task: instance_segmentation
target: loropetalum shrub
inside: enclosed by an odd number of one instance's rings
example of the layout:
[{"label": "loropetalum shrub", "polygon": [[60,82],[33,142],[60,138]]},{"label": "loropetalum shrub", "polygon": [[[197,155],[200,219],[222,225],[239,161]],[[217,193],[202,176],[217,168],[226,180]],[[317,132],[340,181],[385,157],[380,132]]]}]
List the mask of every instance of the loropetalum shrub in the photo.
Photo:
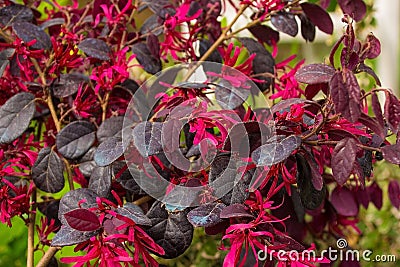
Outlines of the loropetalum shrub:
[{"label": "loropetalum shrub", "polygon": [[[300,27],[302,37],[309,42],[314,40],[316,28],[328,34],[333,34],[333,24],[326,10],[331,1],[316,2],[275,0],[237,1],[204,0],[170,1],[73,1],[68,5],[53,1],[24,1],[23,5],[1,0],[0,19],[0,103],[0,221],[12,228],[12,218],[20,217],[28,227],[28,266],[33,266],[34,250],[47,251],[38,265],[54,264],[54,255],[62,246],[75,246],[75,251],[84,251],[83,256],[65,257],[60,261],[78,266],[158,266],[155,256],[173,259],[182,254],[192,242],[194,227],[204,227],[206,234],[222,236],[221,249],[228,250],[223,266],[247,266],[250,259],[266,266],[309,266],[330,261],[326,258],[292,259],[289,251],[316,250],[312,240],[345,238],[351,229],[360,232],[357,226],[359,208],[372,202],[379,209],[382,205],[382,190],[373,177],[373,163],[384,159],[392,164],[400,164],[400,102],[390,89],[380,88],[380,80],[365,60],[377,58],[380,53],[380,42],[372,33],[359,41],[352,27],[366,16],[366,4],[361,0],[337,0],[343,14],[344,32],[332,49],[325,63],[309,64],[293,55],[283,55],[286,60],[276,63],[280,33],[297,36]],[[393,206],[400,207],[400,189],[398,181],[390,181],[388,191]],[[365,92],[359,82],[363,71],[374,78],[374,89]],[[228,3],[236,10],[235,17],[223,25],[221,21]],[[249,18],[249,23],[232,29],[238,18],[245,15]],[[256,256],[259,250],[269,253],[266,261],[260,262]],[[273,250],[284,249],[288,254],[277,255]],[[243,31],[254,37],[237,37]],[[33,244],[36,233],[40,244]]]}]

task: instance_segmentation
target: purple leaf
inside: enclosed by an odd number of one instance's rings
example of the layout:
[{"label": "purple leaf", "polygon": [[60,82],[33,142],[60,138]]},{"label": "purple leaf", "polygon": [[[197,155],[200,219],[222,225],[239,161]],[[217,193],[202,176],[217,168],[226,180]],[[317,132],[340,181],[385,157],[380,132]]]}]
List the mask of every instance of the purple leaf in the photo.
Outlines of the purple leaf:
[{"label": "purple leaf", "polygon": [[141,122],[135,126],[132,133],[135,146],[143,157],[147,157],[161,152],[163,151],[162,142],[162,133],[163,123],[157,122],[151,123],[153,122]]},{"label": "purple leaf", "polygon": [[13,96],[6,101],[0,108],[0,144],[5,144],[10,143],[23,134],[28,127],[33,116],[35,112],[35,104],[34,100],[35,96],[33,94],[25,92],[21,92]]},{"label": "purple leaf", "polygon": [[310,166],[307,160],[299,153],[296,154],[297,170],[296,178],[297,182],[297,187],[300,197],[302,205],[307,209],[312,210],[316,209],[321,206],[322,203],[325,198],[326,194],[326,188],[324,185],[321,190],[317,190],[314,186],[312,180],[312,174]]},{"label": "purple leaf", "polygon": [[36,43],[31,46],[34,49],[42,49],[47,50],[52,48],[52,45],[50,37],[43,29],[29,22],[24,21],[20,21],[12,24],[13,29],[16,35],[26,43],[36,39]]},{"label": "purple leaf", "polygon": [[388,189],[388,195],[391,202],[394,207],[398,209],[400,208],[400,185],[398,181],[396,180],[392,180],[389,182]]},{"label": "purple leaf", "polygon": [[196,227],[206,227],[213,226],[217,224],[223,220],[220,218],[220,214],[222,210],[226,207],[226,205],[222,203],[208,203],[200,206],[190,211],[187,216],[188,219],[191,224]]},{"label": "purple leaf", "polygon": [[381,149],[384,159],[391,163],[399,165],[400,163],[400,143],[399,143],[392,145],[388,145],[381,148]]},{"label": "purple leaf", "polygon": [[343,114],[341,115],[351,122],[356,122],[361,114],[360,94],[360,88],[357,79],[351,71],[344,69],[343,72],[338,71],[335,73],[330,81],[330,87],[332,99],[336,108],[337,112]]},{"label": "purple leaf", "polygon": [[81,209],[76,209],[68,212],[64,214],[64,216],[66,220],[70,227],[79,231],[94,231],[100,228],[100,222],[96,214],[86,209],[85,209],[79,208]]},{"label": "purple leaf", "polygon": [[297,16],[299,16],[301,23],[301,33],[303,38],[307,41],[308,41],[312,42],[315,38],[315,32],[316,34],[315,26],[308,17],[303,14],[301,14]]},{"label": "purple leaf", "polygon": [[249,213],[247,208],[245,205],[238,203],[236,203],[223,208],[220,214],[220,218],[232,218],[243,217],[254,218],[254,216]]},{"label": "purple leaf", "polygon": [[[132,46],[132,53],[136,55],[136,58],[141,65],[145,71],[151,74],[155,74],[161,71],[162,67],[160,57],[152,54],[151,50],[157,50],[153,46],[150,50],[147,44],[142,42],[141,43],[137,43]],[[155,43],[151,45],[155,46]]]},{"label": "purple leaf", "polygon": [[96,166],[93,171],[90,177],[89,182],[88,188],[95,192],[98,196],[103,197],[108,197],[109,194],[111,189],[111,184],[112,180],[111,173],[111,167],[109,166],[104,167]]},{"label": "purple leaf", "polygon": [[298,30],[298,26],[294,15],[286,12],[279,12],[278,14],[274,15],[272,15],[271,20],[273,26],[279,31],[287,34],[293,37],[297,36]]},{"label": "purple leaf", "polygon": [[326,95],[327,91],[328,93],[329,87],[328,83],[318,83],[316,84],[309,84],[305,89],[305,95],[308,100],[312,100],[320,91],[324,92]]},{"label": "purple leaf", "polygon": [[322,190],[324,184],[323,182],[323,178],[320,172],[320,169],[316,161],[315,160],[314,155],[310,153],[304,153],[304,157],[307,161],[309,165],[311,173],[311,180],[313,185],[315,189],[319,191]]},{"label": "purple leaf", "polygon": [[372,100],[372,108],[376,117],[376,118],[378,122],[382,128],[385,126],[384,118],[382,112],[382,110],[377,93],[374,91],[371,92]]},{"label": "purple leaf", "polygon": [[320,0],[320,6],[325,9],[327,9],[329,7],[331,0]]},{"label": "purple leaf", "polygon": [[336,187],[333,191],[330,197],[330,201],[333,206],[340,215],[347,216],[357,216],[359,209],[359,207],[353,194],[350,190],[344,187]]},{"label": "purple leaf", "polygon": [[107,139],[113,137],[117,135],[121,136],[121,131],[123,127],[124,116],[118,116],[116,117],[111,117],[102,122],[102,123],[99,127],[96,133],[97,138],[99,142],[103,142]]},{"label": "purple leaf", "polygon": [[326,64],[310,64],[308,65],[303,66],[296,72],[295,77],[298,82],[309,84],[318,84],[325,83],[329,82],[334,75],[336,70],[332,67]]},{"label": "purple leaf", "polygon": [[361,62],[357,67],[357,71],[365,72],[366,73],[373,77],[375,81],[378,86],[381,86],[381,82],[379,78],[373,69],[370,67]]},{"label": "purple leaf", "polygon": [[153,34],[149,34],[146,39],[146,43],[148,48],[150,52],[153,57],[158,58],[160,55],[160,46],[159,41],[157,36]]},{"label": "purple leaf", "polygon": [[361,0],[337,0],[338,3],[343,12],[343,13],[347,14],[351,17],[357,22],[359,21],[365,16],[366,12],[366,4]]},{"label": "purple leaf", "polygon": [[34,16],[32,10],[28,7],[24,5],[22,5],[11,3],[13,4],[4,7],[0,9],[0,24],[5,25],[3,26],[8,26],[15,22],[22,21],[30,22],[33,20]]},{"label": "purple leaf", "polygon": [[259,148],[255,149],[251,156],[254,162],[259,166],[270,166],[281,162],[288,158],[292,153],[295,150],[301,145],[301,138],[298,136],[292,135],[285,138],[279,142],[274,142],[260,146]]},{"label": "purple leaf", "polygon": [[56,145],[59,153],[65,157],[70,159],[74,159],[78,158],[86,153],[95,141],[95,133],[96,129],[94,125],[87,121],[74,121],[65,127],[57,134],[56,139]]},{"label": "purple leaf", "polygon": [[107,43],[102,40],[94,38],[87,38],[78,44],[78,48],[87,54],[88,56],[96,58],[102,60],[111,60],[110,56],[111,50]]},{"label": "purple leaf", "polygon": [[373,59],[379,56],[381,52],[381,45],[379,39],[375,37],[372,33],[371,33],[367,35],[366,42],[364,43],[362,48],[363,52],[363,58]]},{"label": "purple leaf", "polygon": [[368,208],[370,200],[369,197],[368,191],[365,189],[362,190],[360,189],[356,191],[355,194],[356,199],[359,204],[364,206],[364,208]]},{"label": "purple leaf", "polygon": [[357,146],[357,141],[352,138],[348,137],[343,139],[337,143],[335,147],[332,155],[331,164],[333,175],[338,184],[342,185],[346,182],[350,175],[353,169],[356,158],[357,153],[359,149]]},{"label": "purple leaf", "polygon": [[370,117],[366,114],[363,112],[362,112],[359,118],[359,122],[360,122],[364,125],[369,128],[379,136],[382,138],[385,138],[385,133],[384,129],[380,124],[377,119]]},{"label": "purple leaf", "polygon": [[109,138],[100,144],[98,148],[96,150],[94,156],[94,160],[98,166],[104,167],[109,165],[115,161],[120,157],[122,156],[125,150],[125,147],[122,140],[120,136],[115,136],[110,138]]},{"label": "purple leaf", "polygon": [[400,125],[400,103],[396,96],[392,93],[388,91],[385,91],[386,95],[386,99],[384,107],[384,115],[386,119],[389,123],[391,127],[392,132],[397,133]]},{"label": "purple leaf", "polygon": [[[199,58],[203,57],[203,56],[209,49],[214,44],[209,40],[205,39],[201,39],[199,42],[199,54],[200,54]],[[219,51],[218,50],[214,50],[206,59],[208,61],[220,63],[222,63],[222,57]],[[196,2],[191,2],[194,3],[198,3]]]},{"label": "purple leaf", "polygon": [[367,188],[369,196],[369,197],[372,202],[376,207],[379,211],[382,207],[383,203],[383,194],[382,190],[376,182],[374,182]]},{"label": "purple leaf", "polygon": [[32,168],[32,178],[35,184],[40,190],[51,193],[55,193],[60,191],[64,188],[65,181],[63,173],[64,168],[64,164],[60,157],[49,147],[41,149],[35,162]]},{"label": "purple leaf", "polygon": [[256,37],[258,41],[264,42],[270,46],[271,46],[275,43],[276,45],[279,41],[279,32],[274,30],[271,28],[265,25],[257,25],[250,27],[248,30]]},{"label": "purple leaf", "polygon": [[314,25],[316,26],[322,31],[328,34],[332,34],[333,32],[333,23],[328,13],[324,9],[319,6],[315,4],[309,3],[302,3],[301,6],[304,12]]},{"label": "purple leaf", "polygon": [[218,103],[224,110],[229,109],[233,110],[244,103],[248,97],[250,93],[250,89],[247,88],[237,87],[232,86],[229,82],[223,80],[218,83],[219,84],[213,84],[216,86],[215,93],[215,97]]},{"label": "purple leaf", "polygon": [[90,232],[84,231],[84,232],[76,230],[68,226],[64,225],[63,225],[53,238],[51,244],[51,246],[56,247],[60,247],[73,245],[78,244],[84,242],[88,240],[93,236],[97,235],[99,231],[88,231]]},{"label": "purple leaf", "polygon": [[[257,79],[264,81],[256,83],[262,92],[269,90],[274,81],[273,76],[275,72],[275,61],[271,54],[262,44],[251,38],[244,37],[238,39],[243,45],[248,50],[249,54],[255,54],[253,61],[253,74],[257,75]],[[252,93],[256,94],[259,92],[254,92]]]},{"label": "purple leaf", "polygon": [[88,78],[82,74],[76,73],[77,74],[73,73],[69,74],[61,74],[59,80],[52,85],[52,90],[54,94],[54,96],[61,98],[67,97],[74,94],[78,91],[80,84],[81,84],[89,79]]},{"label": "purple leaf", "polygon": [[134,221],[135,223],[139,225],[150,226],[152,225],[151,220],[145,215],[140,207],[129,202],[125,203],[123,207],[120,207],[116,209],[117,213]]}]

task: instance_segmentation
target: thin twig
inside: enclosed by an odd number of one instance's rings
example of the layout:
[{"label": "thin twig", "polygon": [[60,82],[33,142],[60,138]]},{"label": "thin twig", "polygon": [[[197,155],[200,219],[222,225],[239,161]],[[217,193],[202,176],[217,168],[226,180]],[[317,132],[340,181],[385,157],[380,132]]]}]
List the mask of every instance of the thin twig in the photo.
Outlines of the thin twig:
[{"label": "thin twig", "polygon": [[[28,234],[27,255],[27,267],[34,267],[34,236],[35,232],[36,212],[36,205],[32,205],[32,207],[31,211],[29,215]],[[34,189],[32,193],[32,202],[36,204],[36,189]]]},{"label": "thin twig", "polygon": [[133,204],[137,205],[138,206],[147,202],[153,198],[149,196],[145,196],[133,202]]},{"label": "thin twig", "polygon": [[62,247],[50,247],[46,252],[38,263],[36,267],[44,267],[48,266],[48,264],[52,258],[61,248]]}]

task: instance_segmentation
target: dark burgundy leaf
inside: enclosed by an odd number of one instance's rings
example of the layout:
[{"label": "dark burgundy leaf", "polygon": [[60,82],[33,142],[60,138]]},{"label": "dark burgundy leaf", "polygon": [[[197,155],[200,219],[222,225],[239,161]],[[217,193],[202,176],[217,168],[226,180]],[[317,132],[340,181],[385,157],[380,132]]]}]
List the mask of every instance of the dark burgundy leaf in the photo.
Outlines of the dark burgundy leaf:
[{"label": "dark burgundy leaf", "polygon": [[160,46],[159,41],[156,35],[152,34],[149,34],[147,37],[146,42],[148,49],[153,57],[158,58],[159,58],[160,54]]},{"label": "dark burgundy leaf", "polygon": [[362,48],[363,52],[363,60],[364,58],[373,59],[379,56],[381,52],[381,45],[379,39],[378,39],[371,33],[367,35],[366,42],[364,43]]},{"label": "dark burgundy leaf", "polygon": [[[245,38],[239,38],[239,40],[246,48],[250,54],[257,54],[253,60],[253,73],[257,78],[259,80],[263,80],[263,82],[258,82],[256,83],[262,92],[264,92],[269,89],[273,83],[274,79],[273,79],[275,71],[274,66],[275,68],[275,61],[270,52],[266,50],[264,46],[253,39],[244,37]],[[253,92],[253,94],[257,94],[259,92]]]},{"label": "dark burgundy leaf", "polygon": [[96,148],[95,147],[91,147],[82,157],[79,161],[79,169],[82,174],[87,178],[89,178],[91,175],[93,170],[97,165],[94,161],[93,159]]},{"label": "dark burgundy leaf", "polygon": [[111,169],[110,165],[105,167],[95,167],[90,177],[88,188],[95,192],[98,196],[102,197],[106,197],[109,195],[111,187],[111,179],[112,181],[111,173]]},{"label": "dark burgundy leaf", "polygon": [[335,69],[331,66],[326,64],[311,64],[303,66],[296,72],[295,77],[298,82],[300,82],[308,84],[318,84],[325,83],[329,82],[335,73]]},{"label": "dark burgundy leaf", "polygon": [[53,238],[51,244],[51,246],[56,247],[60,247],[73,245],[78,244],[84,242],[88,240],[93,236],[97,235],[99,231],[91,231],[87,232],[87,231],[84,232],[76,230],[68,226],[64,225],[63,225]]},{"label": "dark burgundy leaf", "polygon": [[[122,187],[128,190],[137,195],[143,195],[144,191],[140,188],[136,181],[134,177],[140,177],[140,172],[142,171],[132,166],[129,167],[129,170],[126,166],[126,164],[120,161],[119,161],[112,163],[113,173],[113,174]],[[123,168],[126,168],[126,170],[122,171]]]},{"label": "dark burgundy leaf", "polygon": [[377,119],[370,117],[366,114],[363,112],[362,112],[359,118],[359,122],[360,122],[364,125],[369,128],[375,133],[382,138],[385,138],[385,132],[383,126],[381,126]]},{"label": "dark burgundy leaf", "polygon": [[209,227],[205,227],[204,230],[207,235],[216,235],[220,233],[225,233],[225,231],[230,225],[229,220],[224,220],[219,223],[213,226]]},{"label": "dark burgundy leaf", "polygon": [[57,148],[61,155],[67,158],[71,159],[75,159],[81,156],[86,153],[95,141],[95,127],[92,123],[85,121],[76,121],[69,124],[65,127],[57,134],[56,139],[56,144]]},{"label": "dark burgundy leaf", "polygon": [[63,215],[68,212],[75,209],[82,208],[86,209],[97,206],[96,200],[97,194],[93,191],[89,189],[85,188],[80,188],[68,192],[62,197],[59,206],[58,217],[62,224],[66,225],[67,223]]},{"label": "dark burgundy leaf", "polygon": [[363,63],[360,63],[357,67],[357,71],[365,72],[366,73],[373,77],[375,81],[378,86],[381,86],[381,82],[379,78],[375,72],[372,68],[368,66]]},{"label": "dark burgundy leaf", "polygon": [[41,149],[35,162],[32,168],[32,178],[37,188],[43,191],[51,193],[55,193],[60,191],[64,188],[65,181],[63,173],[64,167],[64,163],[59,157],[49,146],[45,148]]},{"label": "dark burgundy leaf", "polygon": [[163,124],[158,122],[153,123],[149,122],[141,122],[134,128],[132,133],[135,146],[143,157],[146,157],[162,152],[163,150],[161,142],[162,134],[162,130]]},{"label": "dark burgundy leaf", "polygon": [[347,14],[351,17],[357,22],[359,21],[365,16],[366,12],[366,4],[362,1],[364,0],[337,0],[338,3],[343,12],[343,13]]},{"label": "dark burgundy leaf", "polygon": [[208,203],[200,206],[190,211],[187,215],[187,217],[190,223],[195,227],[206,227],[213,226],[217,224],[223,220],[220,217],[221,210],[223,210],[226,206],[225,204],[221,203]]},{"label": "dark burgundy leaf", "polygon": [[278,43],[280,38],[279,36],[279,32],[274,30],[271,28],[265,25],[256,25],[249,28],[248,29],[258,40],[259,41],[264,42],[271,46]]},{"label": "dark burgundy leaf", "polygon": [[155,74],[161,71],[162,68],[161,61],[158,55],[156,58],[150,51],[148,46],[144,43],[137,43],[132,46],[132,53],[136,55],[136,58],[141,65],[144,69],[147,72],[151,74]]},{"label": "dark burgundy leaf", "polygon": [[304,157],[307,161],[309,165],[311,174],[311,180],[313,185],[316,190],[322,190],[324,184],[323,182],[323,178],[320,172],[319,167],[316,161],[315,160],[314,155],[308,152],[304,152],[306,153],[303,153]]},{"label": "dark burgundy leaf", "polygon": [[291,99],[286,99],[278,102],[278,103],[273,105],[270,110],[271,114],[275,114],[277,112],[282,112],[286,109],[290,108],[292,105],[299,104],[309,103],[313,103],[312,101],[308,101],[304,99],[298,98],[289,98]]},{"label": "dark burgundy leaf", "polygon": [[294,15],[286,12],[280,12],[275,15],[272,15],[271,20],[272,25],[279,31],[287,34],[293,37],[297,36],[298,30],[298,26]]},{"label": "dark burgundy leaf", "polygon": [[388,91],[385,91],[386,95],[386,99],[384,107],[384,115],[388,123],[390,124],[392,132],[397,133],[399,129],[400,123],[400,103],[396,96],[392,93]]},{"label": "dark burgundy leaf", "polygon": [[109,138],[100,144],[96,151],[94,155],[94,160],[98,166],[102,166],[102,167],[110,165],[112,163],[122,156],[125,150],[121,137],[115,136],[110,138]]},{"label": "dark burgundy leaf", "polygon": [[59,81],[58,81],[52,85],[52,89],[54,96],[62,98],[67,97],[74,94],[78,91],[80,84],[85,83],[83,82],[88,81],[88,77],[81,74],[76,73],[72,73],[70,74],[61,74],[60,77]]},{"label": "dark burgundy leaf", "polygon": [[398,209],[400,208],[400,185],[398,181],[396,180],[392,180],[389,182],[388,189],[388,195],[391,202],[394,207]]},{"label": "dark burgundy leaf", "polygon": [[341,113],[343,117],[344,117],[351,122],[357,122],[361,113],[361,106],[360,101],[361,91],[356,78],[352,72],[344,68],[343,72],[337,71],[334,75],[330,81],[330,87],[332,99],[335,105],[337,112]]},{"label": "dark burgundy leaf", "polygon": [[399,165],[400,163],[400,143],[396,143],[398,144],[391,145],[387,145],[381,148],[381,149],[384,159],[391,163]]},{"label": "dark burgundy leaf", "polygon": [[50,36],[41,28],[29,22],[21,21],[17,22],[15,22],[12,26],[14,31],[16,35],[26,43],[36,39],[36,43],[31,46],[34,49],[43,49],[47,50],[52,48],[52,44],[50,38]]},{"label": "dark burgundy leaf", "polygon": [[28,22],[32,21],[34,17],[31,9],[24,5],[14,4],[10,4],[12,5],[5,6],[4,8],[0,9],[0,24],[3,24],[4,26],[8,26],[15,22],[21,21],[25,21]]},{"label": "dark burgundy leaf", "polygon": [[246,217],[251,218],[255,217],[253,215],[249,213],[248,208],[243,204],[239,203],[235,203],[226,207],[221,210],[220,217],[221,219],[225,218],[229,218]]},{"label": "dark burgundy leaf", "polygon": [[301,23],[301,33],[303,38],[307,41],[308,41],[312,42],[315,38],[315,32],[316,34],[315,26],[308,18],[308,17],[303,14],[300,14],[299,16]]},{"label": "dark burgundy leaf", "polygon": [[304,12],[314,25],[316,26],[322,31],[328,34],[332,34],[333,32],[333,23],[328,13],[324,9],[319,6],[315,4],[309,3],[301,3],[301,6]]},{"label": "dark burgundy leaf", "polygon": [[329,7],[331,0],[320,0],[320,6],[325,9],[327,9]]},{"label": "dark burgundy leaf", "polygon": [[62,25],[66,23],[66,22],[65,18],[53,18],[49,19],[43,22],[40,26],[43,30],[49,28],[53,26],[60,25]]},{"label": "dark burgundy leaf", "polygon": [[103,142],[107,139],[111,137],[113,137],[117,135],[121,135],[121,131],[123,127],[124,116],[119,116],[117,117],[111,117],[105,120],[99,127],[96,134],[99,141],[99,142]]},{"label": "dark burgundy leaf", "polygon": [[23,134],[28,127],[33,116],[35,111],[35,103],[34,101],[35,97],[33,94],[25,92],[21,92],[8,99],[5,104],[0,107],[0,144],[10,143]]},{"label": "dark burgundy leaf", "polygon": [[279,142],[274,142],[267,144],[261,146],[254,151],[251,156],[253,160],[257,165],[262,166],[270,166],[278,163],[283,161],[289,157],[295,149],[296,150],[301,144],[301,138],[298,136],[292,135],[285,138]]},{"label": "dark burgundy leaf", "polygon": [[137,225],[151,226],[152,224],[151,220],[145,215],[140,207],[132,203],[128,202],[129,203],[125,203],[123,207],[120,207],[116,209],[117,213],[134,221]]},{"label": "dark burgundy leaf", "polygon": [[374,182],[367,188],[369,196],[369,197],[372,202],[376,207],[379,211],[382,207],[383,203],[383,192],[382,190],[376,182]]},{"label": "dark burgundy leaf", "polygon": [[359,209],[359,207],[355,198],[352,192],[348,189],[344,187],[336,187],[333,191],[330,197],[330,201],[333,206],[340,215],[345,216],[357,216]]},{"label": "dark burgundy leaf", "polygon": [[156,201],[152,206],[146,215],[152,221],[152,227],[146,230],[146,231],[153,240],[164,249],[165,255],[160,256],[164,258],[174,258],[185,252],[192,242],[194,228],[187,218],[187,211],[168,213],[164,207],[162,207],[162,202]]},{"label": "dark burgundy leaf", "polygon": [[313,186],[311,169],[309,164],[305,158],[304,158],[300,153],[296,154],[297,168],[297,173],[296,177],[297,183],[297,188],[300,196],[301,202],[305,208],[310,210],[317,209],[322,203],[325,198],[326,189],[324,185],[321,190],[318,190]]},{"label": "dark burgundy leaf", "polygon": [[371,93],[372,99],[372,109],[374,112],[377,120],[379,124],[382,128],[385,127],[385,122],[383,118],[382,110],[381,105],[379,102],[379,100],[378,96],[376,92],[372,91]]},{"label": "dark burgundy leaf", "polygon": [[67,222],[70,227],[79,231],[94,231],[99,229],[101,225],[99,220],[96,214],[86,209],[80,208],[81,209],[76,209],[68,212],[64,214],[64,216]]},{"label": "dark burgundy leaf", "polygon": [[163,9],[170,4],[168,0],[143,0],[143,1],[150,10],[156,14],[159,14],[161,11]]},{"label": "dark burgundy leaf", "polygon": [[[199,50],[200,58],[207,52],[212,45],[212,43],[211,41],[206,39],[202,39],[199,43]],[[218,50],[214,50],[205,60],[213,62],[222,63],[222,57]],[[191,2],[194,3],[198,3],[196,2]]]},{"label": "dark burgundy leaf", "polygon": [[86,54],[91,57],[102,60],[110,60],[110,56],[111,50],[109,46],[102,40],[94,38],[87,38],[85,39],[79,43],[78,48],[84,52]]},{"label": "dark burgundy leaf", "polygon": [[353,169],[356,158],[357,153],[359,149],[357,145],[357,141],[350,137],[346,137],[337,143],[332,154],[331,164],[333,175],[335,179],[339,185],[343,185],[348,179]]},{"label": "dark burgundy leaf", "polygon": [[363,208],[368,208],[370,200],[369,197],[368,191],[365,189],[362,190],[360,189],[356,191],[355,194],[356,199],[359,205],[363,205],[365,207]]},{"label": "dark burgundy leaf", "polygon": [[61,226],[61,222],[58,218],[58,213],[60,200],[56,200],[50,197],[46,198],[44,198],[42,199],[47,201],[39,202],[37,204],[38,210],[44,215],[48,218],[48,220],[54,219],[55,221],[55,225],[57,226]]},{"label": "dark burgundy leaf", "polygon": [[140,29],[140,34],[144,35],[145,34],[152,33],[156,35],[156,36],[160,35],[163,31],[163,26],[162,28],[161,19],[155,14],[148,17],[143,24]]},{"label": "dark burgundy leaf", "polygon": [[329,87],[328,83],[318,83],[316,84],[309,84],[305,89],[305,95],[308,100],[312,100],[318,93],[322,91],[322,92],[326,93],[329,89]]},{"label": "dark burgundy leaf", "polygon": [[216,86],[215,93],[215,97],[219,105],[224,109],[234,109],[241,105],[245,102],[248,97],[250,93],[250,90],[246,88],[232,86],[229,82],[223,80],[218,83],[219,84],[213,84]]}]

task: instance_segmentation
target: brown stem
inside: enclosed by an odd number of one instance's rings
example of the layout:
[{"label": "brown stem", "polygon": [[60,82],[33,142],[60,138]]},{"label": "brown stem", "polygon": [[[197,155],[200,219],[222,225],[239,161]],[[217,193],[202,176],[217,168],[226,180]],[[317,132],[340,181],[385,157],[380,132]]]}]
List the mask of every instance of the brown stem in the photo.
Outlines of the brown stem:
[{"label": "brown stem", "polygon": [[[27,252],[27,267],[34,267],[34,237],[35,231],[36,211],[36,205],[32,205],[31,211],[29,215],[28,234],[28,242],[27,247],[28,245]],[[36,190],[34,189],[32,193],[32,202],[36,204]]]},{"label": "brown stem", "polygon": [[48,106],[53,120],[56,128],[58,133],[61,129],[60,121],[58,119],[57,113],[55,109],[54,104],[52,99],[51,94],[52,93],[48,92],[47,100],[46,101]]},{"label": "brown stem", "polygon": [[133,202],[133,204],[137,205],[138,206],[147,202],[153,198],[149,196],[145,196]]},{"label": "brown stem", "polygon": [[[303,141],[303,143],[310,145],[318,146],[323,145],[335,145],[340,142],[339,141],[325,140],[319,140],[315,141]],[[358,147],[365,150],[373,151],[377,152],[381,152],[381,150],[380,148],[376,148],[367,146],[361,144],[357,144]]]},{"label": "brown stem", "polygon": [[48,266],[48,264],[52,258],[56,253],[56,252],[62,248],[58,247],[50,247],[46,252],[38,263],[36,267],[44,267]]},{"label": "brown stem", "polygon": [[102,115],[102,120],[103,122],[106,118],[106,113],[109,100],[110,94],[112,92],[107,92],[105,96],[104,100],[101,101]]}]

